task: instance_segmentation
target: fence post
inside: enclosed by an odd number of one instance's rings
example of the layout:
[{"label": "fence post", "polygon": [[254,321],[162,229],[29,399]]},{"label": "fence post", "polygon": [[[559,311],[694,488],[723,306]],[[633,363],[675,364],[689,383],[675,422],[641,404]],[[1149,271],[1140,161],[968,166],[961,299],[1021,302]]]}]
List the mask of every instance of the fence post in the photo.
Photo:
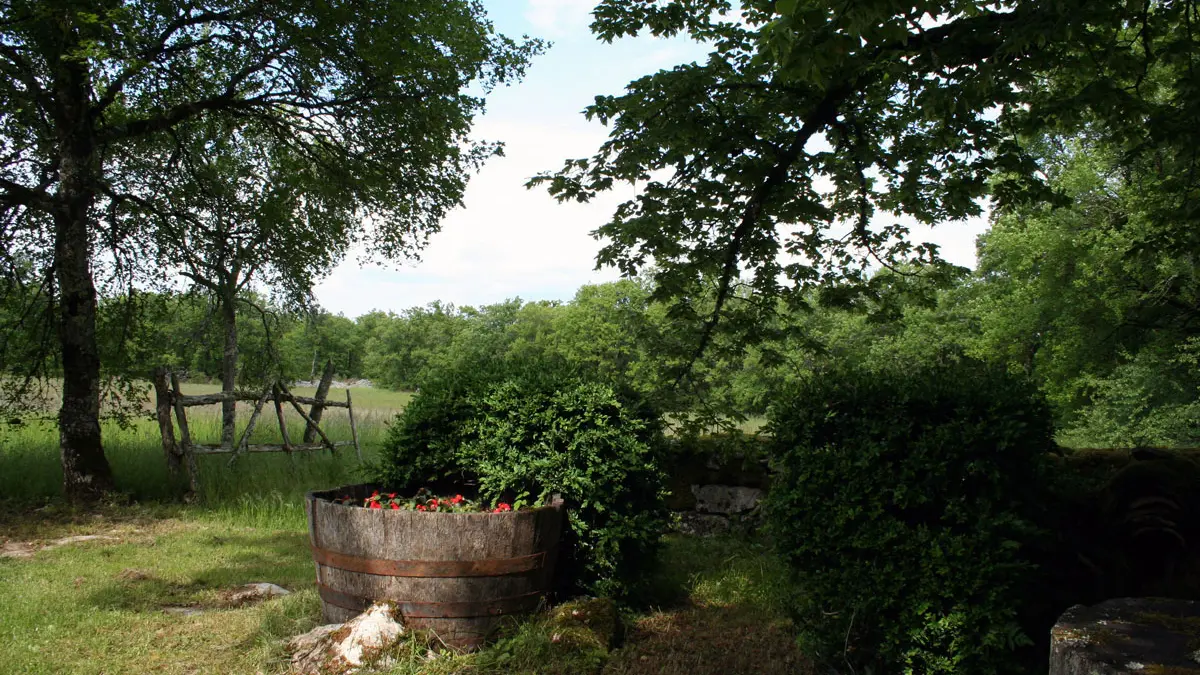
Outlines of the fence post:
[{"label": "fence post", "polygon": [[167,368],[158,366],[153,373],[153,384],[155,392],[157,421],[159,425],[162,444],[168,469],[172,477],[178,476],[182,468],[181,454],[175,440],[174,427],[171,418],[171,394],[168,383]]},{"label": "fence post", "polygon": [[290,455],[292,451],[292,447],[282,406],[282,397],[281,384],[277,382],[273,386],[274,394],[274,404],[283,442],[284,451]]},{"label": "fence post", "polygon": [[360,445],[353,412],[353,408],[350,389],[347,387],[346,392],[346,396],[349,421],[353,442],[359,462],[363,463],[363,457]]},{"label": "fence post", "polygon": [[189,481],[189,486],[192,498],[198,498],[200,494],[200,486],[197,462],[192,444],[184,406],[181,399],[182,395],[177,374],[172,373],[170,377],[174,407],[180,431],[180,444],[186,464]]},{"label": "fence post", "polygon": [[268,383],[265,387],[263,392],[257,401],[252,414],[242,435],[237,444],[234,448],[227,466],[233,466],[241,452],[246,452],[249,448],[249,440],[253,432],[266,401],[272,391],[272,384]]},{"label": "fence post", "polygon": [[312,420],[284,383],[280,380],[277,385],[279,389],[286,397],[296,411],[307,424],[309,428],[313,428],[320,436],[324,445],[329,449],[331,453],[335,453],[336,447],[320,427]]},{"label": "fence post", "polygon": [[334,375],[334,365],[332,360],[327,360],[325,367],[314,397],[315,401],[310,410],[311,424],[307,425],[303,437],[303,442],[307,444],[315,441],[318,432],[317,427],[321,420],[325,408],[324,404],[331,386]]}]

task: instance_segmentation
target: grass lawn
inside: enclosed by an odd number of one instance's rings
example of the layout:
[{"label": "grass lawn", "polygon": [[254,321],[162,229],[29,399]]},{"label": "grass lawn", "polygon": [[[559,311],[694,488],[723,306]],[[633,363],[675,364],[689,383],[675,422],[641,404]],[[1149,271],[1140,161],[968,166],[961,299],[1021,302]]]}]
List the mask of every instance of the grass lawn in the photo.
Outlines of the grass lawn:
[{"label": "grass lawn", "polygon": [[[0,512],[0,539],[10,550],[19,543],[45,544],[67,536],[94,535],[103,538],[38,550],[27,558],[0,558],[0,673],[272,673],[284,670],[282,640],[316,625],[319,613],[307,540],[301,518],[281,518],[255,526],[244,523],[244,513],[170,505],[152,506],[107,506],[89,514],[58,507]],[[604,649],[586,652],[555,640],[543,618],[510,627],[505,638],[479,654],[428,659],[428,639],[418,635],[397,649],[398,661],[383,673],[435,675],[454,673],[663,673],[669,675],[809,672],[795,648],[779,605],[781,573],[777,561],[757,544],[729,539],[698,539],[672,536],[665,543],[663,563],[655,578],[652,609],[627,616],[624,643],[608,655]],[[240,609],[222,605],[222,591],[250,582],[270,581],[295,591],[291,595]],[[173,613],[184,607],[202,610],[194,615]]]},{"label": "grass lawn", "polygon": [[[20,525],[8,524],[5,533],[47,542],[67,534],[97,535],[106,538],[39,551],[28,559],[0,559],[0,592],[6,600],[0,608],[1,673],[118,673],[141,672],[174,673],[252,673],[273,667],[280,655],[278,639],[311,625],[318,610],[305,534],[292,530],[263,530],[133,509],[109,510],[104,516],[77,516],[67,527],[57,523],[32,528],[28,517]],[[219,607],[220,590],[259,580],[268,580],[300,592],[247,609],[215,609],[192,616],[168,614],[167,607]]]},{"label": "grass lawn", "polygon": [[[32,555],[0,558],[0,673],[281,673],[285,668],[283,641],[316,625],[320,614],[302,504],[305,491],[360,481],[362,467],[352,449],[301,454],[250,454],[229,467],[228,456],[201,457],[202,500],[189,506],[177,502],[182,490],[167,474],[156,423],[148,416],[128,427],[104,426],[105,449],[122,496],[90,511],[76,511],[62,504],[56,428],[49,424],[0,427],[0,548]],[[670,537],[645,610],[624,615],[623,641],[616,647],[563,638],[548,614],[508,626],[499,642],[476,655],[429,657],[429,636],[413,636],[398,647],[389,675],[505,674],[512,673],[714,675],[732,673],[808,673],[780,607],[782,571],[776,559],[758,544],[734,540]],[[367,462],[376,455],[394,416],[412,395],[375,389],[354,389],[355,413]],[[223,592],[251,582],[272,582],[294,591],[291,595],[240,608],[226,606]],[[200,442],[216,442],[220,429],[218,405],[188,410],[193,437]],[[328,409],[323,426],[334,440],[350,439],[345,410]],[[279,442],[273,415],[256,428],[254,442]],[[289,434],[298,439],[304,422],[288,411]],[[191,385],[186,393],[216,392],[217,386]],[[79,535],[96,538],[57,546],[53,542]],[[240,425],[248,420],[250,405],[244,405]],[[330,398],[344,400],[344,391],[333,391]]]}]

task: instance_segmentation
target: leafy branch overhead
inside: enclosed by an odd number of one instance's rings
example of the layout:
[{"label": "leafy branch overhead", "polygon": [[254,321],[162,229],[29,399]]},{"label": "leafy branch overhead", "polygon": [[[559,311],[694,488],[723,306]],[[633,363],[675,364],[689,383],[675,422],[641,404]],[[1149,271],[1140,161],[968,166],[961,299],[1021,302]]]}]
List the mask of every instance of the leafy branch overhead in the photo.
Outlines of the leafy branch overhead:
[{"label": "leafy branch overhead", "polygon": [[69,27],[75,38],[59,56],[80,65],[80,76],[93,97],[86,110],[92,138],[105,155],[103,190],[109,197],[146,205],[148,176],[128,173],[126,163],[151,150],[178,155],[195,153],[179,137],[165,134],[207,120],[225,120],[223,132],[254,121],[263,142],[278,144],[297,158],[290,177],[295,186],[321,199],[338,199],[375,223],[369,242],[384,257],[410,250],[409,236],[436,230],[441,215],[459,202],[467,173],[498,149],[494,144],[467,141],[470,124],[484,99],[462,93],[469,84],[480,83],[483,91],[521,76],[528,58],[544,47],[538,40],[518,43],[493,33],[475,2],[429,3],[389,2],[364,17],[356,3],[239,2],[114,3],[88,14],[69,3],[14,3],[6,13],[10,38],[0,52],[6,73],[4,99],[21,103],[6,121],[12,143],[1,165],[5,202],[27,206],[51,203],[57,166],[50,135],[59,105],[41,46],[57,28]]},{"label": "leafy branch overhead", "polygon": [[[1034,154],[1024,147],[1033,134],[1088,130],[1116,140],[1131,156],[1160,155],[1185,200],[1161,216],[1194,219],[1195,179],[1193,153],[1200,114],[1191,94],[1196,41],[1190,29],[1195,3],[921,1],[903,6],[881,0],[834,4],[812,0],[746,0],[737,11],[726,0],[606,0],[596,7],[592,29],[604,41],[639,34],[687,36],[712,46],[707,60],[653,73],[630,83],[622,96],[598,96],[585,115],[611,126],[609,138],[591,158],[569,160],[561,170],[534,178],[560,200],[587,200],[624,182],[639,189],[595,234],[606,241],[597,261],[630,275],[654,265],[659,297],[675,298],[679,315],[704,321],[701,352],[722,317],[747,331],[777,309],[775,302],[729,302],[733,297],[783,299],[802,304],[816,285],[866,286],[868,268],[918,266],[936,275],[948,272],[934,245],[913,243],[907,227],[913,223],[936,225],[981,215],[985,197],[1001,207],[1050,197]],[[715,304],[699,313],[691,302],[709,282],[715,285]]]}]

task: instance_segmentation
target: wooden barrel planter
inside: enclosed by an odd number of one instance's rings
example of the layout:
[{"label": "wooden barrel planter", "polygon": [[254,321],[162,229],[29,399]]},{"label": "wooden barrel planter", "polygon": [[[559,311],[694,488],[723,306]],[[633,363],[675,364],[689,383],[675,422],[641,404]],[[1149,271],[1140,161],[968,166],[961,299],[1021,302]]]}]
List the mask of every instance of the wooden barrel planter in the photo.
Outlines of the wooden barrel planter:
[{"label": "wooden barrel planter", "polygon": [[535,611],[551,586],[564,515],[561,499],[547,506],[502,513],[433,513],[402,510],[375,510],[335,503],[330,500],[347,495],[359,500],[369,497],[375,486],[359,485],[326,491],[310,492],[306,498],[310,536],[324,620],[329,623],[342,623],[358,615],[377,600],[391,602],[407,627],[431,630],[450,646],[468,649],[479,647],[505,616]]}]

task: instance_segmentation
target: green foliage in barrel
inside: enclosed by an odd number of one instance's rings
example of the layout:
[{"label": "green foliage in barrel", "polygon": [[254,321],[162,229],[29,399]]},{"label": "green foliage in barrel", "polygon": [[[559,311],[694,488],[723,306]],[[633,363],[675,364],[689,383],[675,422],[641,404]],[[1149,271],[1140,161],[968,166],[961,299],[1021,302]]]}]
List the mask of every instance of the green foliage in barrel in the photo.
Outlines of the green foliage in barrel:
[{"label": "green foliage in barrel", "polygon": [[1002,372],[969,362],[920,372],[870,372],[848,369],[816,376],[790,390],[772,409],[770,425],[778,471],[767,506],[772,533],[795,578],[796,592],[790,602],[805,650],[831,664],[853,664],[860,672],[964,674],[1023,672],[1014,652],[1031,643],[1021,626],[1019,610],[1036,578],[1029,548],[1039,538],[1038,513],[1045,457],[1052,446],[1050,409],[1032,387]]},{"label": "green foliage in barrel", "polygon": [[561,362],[543,359],[511,360],[499,364],[463,366],[428,383],[394,423],[375,476],[381,483],[402,489],[451,479],[476,487],[482,500],[511,500],[516,506],[544,502],[553,494],[560,494],[568,505],[570,526],[560,566],[571,589],[619,599],[631,597],[652,562],[666,521],[664,472],[661,467],[665,451],[659,413],[636,393],[581,374]]},{"label": "green foliage in barrel", "polygon": [[623,395],[608,384],[578,379],[555,382],[556,378],[540,377],[503,381],[477,399],[478,413],[469,426],[470,439],[463,449],[466,464],[476,470],[485,499],[513,493],[517,500],[544,501],[552,493],[561,493],[570,507],[569,559],[563,561],[586,590],[602,596],[622,597],[641,577],[656,548],[665,518],[664,503],[665,476],[660,468],[662,445],[658,418],[633,396]]}]

